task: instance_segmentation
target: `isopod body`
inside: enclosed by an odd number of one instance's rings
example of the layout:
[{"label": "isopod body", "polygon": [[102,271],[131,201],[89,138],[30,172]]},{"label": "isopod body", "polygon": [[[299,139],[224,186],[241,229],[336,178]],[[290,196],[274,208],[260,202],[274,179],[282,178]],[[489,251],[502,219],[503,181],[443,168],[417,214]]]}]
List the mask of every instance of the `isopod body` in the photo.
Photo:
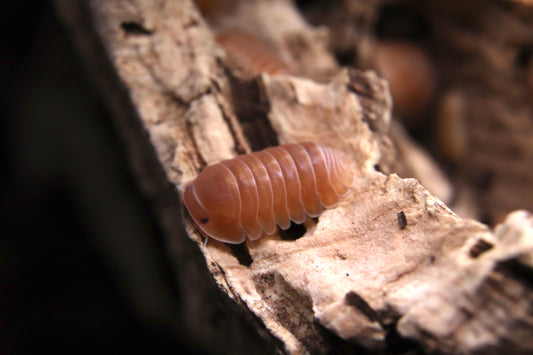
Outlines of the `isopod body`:
[{"label": "isopod body", "polygon": [[409,127],[415,127],[419,125],[432,104],[436,95],[438,87],[438,74],[435,65],[426,51],[421,47],[407,42],[397,41],[385,41],[379,43],[376,48],[375,59],[375,65],[378,72],[388,81],[389,87],[394,103],[394,113],[398,115]]},{"label": "isopod body", "polygon": [[292,71],[290,67],[280,56],[274,49],[270,47],[260,39],[246,32],[236,30],[232,30],[219,35],[216,40],[225,50],[231,61],[238,66],[251,74],[256,75],[265,72],[271,75],[282,74],[291,74]]},{"label": "isopod body", "polygon": [[250,154],[243,155],[208,166],[192,181],[186,184],[182,190],[184,203],[192,218],[203,234],[223,242],[235,244],[242,243],[246,236],[251,240],[257,240],[263,233],[270,234],[275,233],[277,224],[283,229],[288,229],[291,220],[301,224],[307,216],[317,217],[323,209],[335,206],[341,197],[348,192],[354,180],[355,172],[352,164],[343,153],[321,144],[305,142],[297,144],[287,144],[269,148]]}]

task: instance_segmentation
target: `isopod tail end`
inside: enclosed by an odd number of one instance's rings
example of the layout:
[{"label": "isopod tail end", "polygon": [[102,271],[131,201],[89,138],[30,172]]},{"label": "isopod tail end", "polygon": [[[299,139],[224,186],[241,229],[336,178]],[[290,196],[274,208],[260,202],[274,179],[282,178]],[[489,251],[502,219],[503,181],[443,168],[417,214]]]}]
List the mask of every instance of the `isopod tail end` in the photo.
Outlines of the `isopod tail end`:
[{"label": "isopod tail end", "polygon": [[339,177],[343,185],[344,185],[349,188],[350,188],[354,185],[355,181],[355,177],[356,177],[354,164],[350,161],[346,155],[342,154],[340,156],[340,170]]},{"label": "isopod tail end", "polygon": [[262,232],[258,234],[260,235],[254,236],[252,236],[248,235],[248,239],[251,241],[254,241],[260,239],[263,235],[267,235],[269,234],[264,231],[260,231]]}]

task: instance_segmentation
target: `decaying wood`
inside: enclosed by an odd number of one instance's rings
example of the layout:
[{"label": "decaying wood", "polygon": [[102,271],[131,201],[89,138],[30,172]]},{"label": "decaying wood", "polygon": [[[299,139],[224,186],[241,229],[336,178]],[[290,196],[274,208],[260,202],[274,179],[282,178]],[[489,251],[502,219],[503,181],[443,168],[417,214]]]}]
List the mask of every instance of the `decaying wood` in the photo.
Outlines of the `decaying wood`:
[{"label": "decaying wood", "polygon": [[[331,60],[322,41],[315,47],[307,40],[315,34],[287,0],[237,2],[223,21],[262,9],[269,12],[273,19],[294,18],[290,25],[276,27],[276,22],[249,20],[247,31],[260,28],[266,40],[287,45],[281,52],[290,63],[300,62],[301,76],[270,76],[266,74],[246,80],[256,91],[257,121],[248,118],[246,124],[270,130],[279,143],[312,140],[342,149],[357,165],[357,179],[352,193],[337,207],[326,211],[316,220],[307,220],[303,232],[295,229],[234,247],[212,240],[206,244],[185,212],[180,215],[178,195],[158,186],[162,183],[145,163],[156,156],[169,181],[178,187],[193,177],[205,166],[250,150],[236,113],[236,77],[229,79],[223,66],[224,53],[215,43],[213,33],[190,1],[86,1],[57,1],[74,36],[90,62],[103,52],[113,72],[97,67],[95,72],[115,113],[146,195],[158,206],[176,268],[177,281],[183,293],[181,323],[191,336],[212,352],[223,352],[239,345],[243,353],[254,351],[301,353],[321,353],[336,349],[354,353],[358,348],[404,350],[417,347],[423,350],[460,353],[533,350],[533,296],[531,278],[533,271],[533,216],[523,210],[512,214],[493,231],[474,220],[462,219],[414,179],[400,179],[392,170],[395,158],[413,156],[405,150],[398,155],[389,136],[391,102],[385,81],[372,72],[342,69],[328,63],[313,71],[308,58],[318,51]],[[225,313],[223,325],[213,322],[216,312],[223,312],[224,306],[235,312],[235,318]],[[213,279],[227,302],[221,305],[209,289]],[[260,350],[252,333],[260,334],[266,345]],[[150,141],[154,155],[145,152]],[[306,45],[294,46],[295,37]]]}]

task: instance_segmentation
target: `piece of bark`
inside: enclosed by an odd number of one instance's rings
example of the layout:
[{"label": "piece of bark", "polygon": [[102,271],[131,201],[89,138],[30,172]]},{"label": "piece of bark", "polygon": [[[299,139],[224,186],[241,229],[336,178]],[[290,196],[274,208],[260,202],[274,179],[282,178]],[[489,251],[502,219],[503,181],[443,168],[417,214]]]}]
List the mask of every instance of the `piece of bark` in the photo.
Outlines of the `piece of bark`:
[{"label": "piece of bark", "polygon": [[[480,223],[458,217],[414,179],[402,179],[394,174],[385,175],[373,169],[391,149],[390,138],[386,135],[390,122],[390,98],[384,81],[371,72],[342,70],[325,84],[299,77],[262,75],[255,80],[268,124],[280,143],[312,139],[343,150],[357,165],[357,179],[351,193],[335,208],[327,210],[317,219],[306,220],[304,231],[294,229],[233,247],[210,239],[206,244],[186,213],[180,216],[177,195],[163,189],[146,162],[157,156],[169,181],[179,186],[196,175],[204,166],[249,150],[233,108],[228,81],[218,59],[220,53],[206,24],[189,1],[135,1],[126,6],[120,1],[89,0],[76,2],[58,1],[86,57],[105,54],[116,74],[98,67],[101,84],[116,115],[144,192],[156,206],[169,240],[169,252],[176,266],[176,282],[180,285],[183,329],[211,352],[224,352],[238,345],[243,353],[257,352],[320,353],[340,349],[348,353],[357,351],[350,343],[371,349],[420,347],[428,351],[459,352],[497,352],[504,349],[521,351],[532,350],[528,335],[533,328],[530,316],[533,296],[527,276],[531,274],[533,249],[532,216],[518,211],[493,233]],[[213,321],[223,309],[211,289],[205,265],[236,317],[222,316],[222,325]],[[252,334],[259,333],[268,345],[260,349]],[[96,30],[96,38],[84,38],[84,31]],[[181,222],[195,244],[182,234]],[[90,52],[88,42],[103,50]],[[148,133],[152,151],[142,130]],[[397,214],[405,215],[401,223]]]},{"label": "piece of bark", "polygon": [[[293,243],[281,242],[274,237],[247,244],[253,263],[247,268],[235,271],[237,283],[251,277],[263,299],[265,288],[279,296],[266,298],[269,308],[260,307],[256,312],[269,320],[271,311],[283,309],[286,299],[279,300],[281,294],[299,294],[301,299],[298,303],[307,307],[312,304],[314,315],[322,325],[344,338],[372,348],[385,347],[385,337],[397,321],[399,334],[420,340],[426,349],[454,352],[486,351],[497,344],[501,335],[486,333],[487,339],[469,343],[468,335],[480,327],[490,327],[493,321],[471,303],[471,297],[484,300],[488,295],[476,288],[491,278],[490,269],[513,253],[530,253],[531,248],[518,243],[510,250],[490,259],[479,257],[484,253],[471,251],[480,240],[492,246],[491,255],[497,255],[495,236],[484,226],[473,221],[460,219],[413,180],[402,180],[392,175],[386,177],[373,171],[373,165],[378,158],[378,139],[364,122],[357,97],[349,92],[351,78],[346,72],[326,87],[299,79],[271,78],[263,76],[263,84],[271,104],[270,120],[282,142],[299,140],[312,136],[352,152],[359,167],[359,175],[352,195],[337,208],[324,213],[317,224],[307,225],[307,233]],[[309,350],[324,351],[323,342],[313,329],[298,327],[274,312],[279,325],[299,335],[299,345]],[[518,227],[523,235],[525,244],[531,243],[531,230],[526,221],[524,226]],[[438,320],[430,313],[439,306],[447,307],[450,319],[441,314]],[[519,285],[520,292],[530,294],[522,306],[531,307],[531,295],[527,285]],[[398,224],[396,214],[401,211],[407,216],[405,229]],[[499,308],[501,299],[489,299],[483,306]],[[412,328],[421,329],[418,334],[403,324],[407,320],[417,323]],[[469,319],[461,316],[466,302],[469,308]],[[252,286],[246,282],[242,293],[250,293]],[[247,297],[255,305],[256,294],[252,292]],[[523,346],[519,341],[511,345],[518,349]],[[312,112],[317,112],[314,119],[309,121]],[[501,326],[506,331],[512,331],[512,327]],[[297,313],[306,314],[306,309],[300,309]],[[453,298],[447,296],[454,287]],[[403,295],[397,304],[397,294]],[[373,76],[366,76],[366,80],[372,81]],[[418,316],[411,320],[411,312]],[[419,294],[411,300],[408,296]],[[451,336],[458,330],[457,338]]]}]

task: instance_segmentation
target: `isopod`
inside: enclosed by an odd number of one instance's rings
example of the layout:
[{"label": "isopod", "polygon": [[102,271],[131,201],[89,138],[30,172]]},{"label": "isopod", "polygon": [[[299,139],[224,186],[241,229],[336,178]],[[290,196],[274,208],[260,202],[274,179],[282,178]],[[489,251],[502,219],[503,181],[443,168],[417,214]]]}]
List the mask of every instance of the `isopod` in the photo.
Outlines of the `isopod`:
[{"label": "isopod", "polygon": [[375,65],[377,70],[388,82],[391,95],[394,101],[394,113],[398,115],[407,126],[414,127],[421,124],[421,121],[430,108],[437,93],[438,85],[438,73],[435,65],[426,51],[421,47],[407,42],[397,41],[385,41],[380,43],[376,46],[375,61]]},{"label": "isopod", "polygon": [[342,152],[320,144],[309,142],[296,144],[287,144],[269,148],[250,154],[243,155],[208,166],[193,180],[184,185],[182,192],[183,201],[191,217],[204,235],[226,243],[237,244],[244,242],[246,236],[251,240],[257,240],[263,233],[272,234],[276,231],[276,225],[283,229],[289,228],[291,220],[301,224],[307,216],[316,217],[320,215],[323,209],[333,207],[339,202],[339,198],[347,194],[355,179],[355,170],[351,162]]},{"label": "isopod", "polygon": [[241,68],[254,75],[259,75],[262,71],[272,75],[279,74],[291,74],[292,71],[288,64],[280,57],[276,51],[261,40],[252,35],[242,31],[236,30],[232,30],[219,35],[216,40],[224,49],[231,60]]}]

